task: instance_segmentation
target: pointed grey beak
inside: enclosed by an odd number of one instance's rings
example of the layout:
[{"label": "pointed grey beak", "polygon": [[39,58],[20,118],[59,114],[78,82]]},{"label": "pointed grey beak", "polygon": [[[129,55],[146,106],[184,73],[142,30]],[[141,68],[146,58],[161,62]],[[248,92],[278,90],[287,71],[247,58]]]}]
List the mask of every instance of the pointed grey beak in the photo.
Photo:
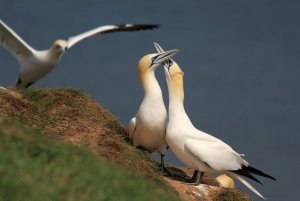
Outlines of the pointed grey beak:
[{"label": "pointed grey beak", "polygon": [[152,62],[151,67],[154,64],[160,64],[167,60],[179,52],[179,50],[177,49],[172,49],[174,50],[170,50],[162,53],[158,53],[156,56],[152,57]]},{"label": "pointed grey beak", "polygon": [[165,52],[158,43],[154,42],[154,44],[155,48],[158,53],[161,53]]},{"label": "pointed grey beak", "polygon": [[[155,48],[158,53],[162,53],[165,52],[158,43],[154,42],[154,44]],[[164,66],[168,68],[173,64],[173,63],[172,59],[169,59],[164,62],[163,63]]]}]

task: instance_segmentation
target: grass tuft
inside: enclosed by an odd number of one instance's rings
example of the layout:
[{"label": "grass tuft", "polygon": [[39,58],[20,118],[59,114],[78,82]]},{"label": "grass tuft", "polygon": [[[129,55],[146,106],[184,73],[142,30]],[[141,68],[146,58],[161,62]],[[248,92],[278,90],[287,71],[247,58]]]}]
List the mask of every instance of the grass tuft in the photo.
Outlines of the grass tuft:
[{"label": "grass tuft", "polygon": [[211,200],[216,201],[249,201],[251,200],[250,196],[245,193],[235,189],[223,188],[222,189],[222,190],[218,192],[215,196],[211,196],[214,198]]}]

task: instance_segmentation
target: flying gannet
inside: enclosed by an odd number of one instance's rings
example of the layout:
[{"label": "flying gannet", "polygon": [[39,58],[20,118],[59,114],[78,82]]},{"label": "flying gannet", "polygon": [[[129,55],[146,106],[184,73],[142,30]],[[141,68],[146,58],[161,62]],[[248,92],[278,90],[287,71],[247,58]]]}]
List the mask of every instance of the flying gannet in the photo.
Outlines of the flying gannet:
[{"label": "flying gannet", "polygon": [[243,155],[236,152],[228,145],[219,139],[197,129],[193,125],[185,111],[184,106],[183,72],[175,61],[172,61],[172,63],[168,68],[166,64],[164,68],[169,94],[169,119],[166,132],[166,140],[169,147],[179,160],[188,166],[198,171],[211,173],[215,172],[225,174],[234,179],[238,180],[255,193],[262,198],[264,198],[260,193],[245,180],[240,175],[247,177],[259,183],[262,183],[251,174],[253,174],[269,178],[275,180],[275,178],[249,165],[247,161],[243,159]]},{"label": "flying gannet", "polygon": [[48,74],[52,70],[53,70],[60,61],[64,53],[70,48],[77,43],[83,40],[93,36],[107,33],[127,31],[136,31],[141,30],[154,29],[159,27],[159,25],[151,24],[133,24],[111,25],[100,26],[88,31],[75,36],[71,37],[67,40],[57,39],[53,44],[48,50],[36,50],[30,46],[17,34],[7,25],[0,19],[0,44],[9,50],[17,59],[20,65],[19,76],[16,85],[17,88],[26,88],[33,84]]},{"label": "flying gannet", "polygon": [[165,171],[164,164],[164,154],[167,147],[165,136],[166,127],[167,119],[167,113],[163,98],[161,89],[155,76],[155,71],[158,66],[163,62],[178,53],[178,50],[174,49],[163,53],[149,54],[141,58],[138,64],[138,73],[141,84],[144,90],[144,97],[142,102],[135,117],[131,119],[128,125],[128,131],[129,137],[132,141],[134,146],[139,146],[151,153],[151,152],[158,151],[161,157],[161,163],[162,171]]}]

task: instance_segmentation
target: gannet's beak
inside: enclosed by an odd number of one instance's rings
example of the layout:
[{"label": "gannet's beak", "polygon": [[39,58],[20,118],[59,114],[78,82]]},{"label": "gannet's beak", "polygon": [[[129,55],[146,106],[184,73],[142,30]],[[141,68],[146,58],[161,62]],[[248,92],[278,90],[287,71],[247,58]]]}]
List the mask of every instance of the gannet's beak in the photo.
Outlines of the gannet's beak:
[{"label": "gannet's beak", "polygon": [[150,66],[150,67],[155,64],[160,64],[167,60],[179,52],[179,50],[177,49],[172,49],[174,50],[170,50],[162,53],[159,53],[152,57],[152,62]]},{"label": "gannet's beak", "polygon": [[156,50],[158,53],[162,53],[165,52],[158,43],[154,42],[153,42]]},{"label": "gannet's beak", "polygon": [[[162,48],[158,43],[154,42],[154,44],[155,48],[158,53],[164,53],[165,52]],[[168,68],[168,70],[173,63],[172,59],[167,59],[164,63],[163,61],[164,66]]]}]

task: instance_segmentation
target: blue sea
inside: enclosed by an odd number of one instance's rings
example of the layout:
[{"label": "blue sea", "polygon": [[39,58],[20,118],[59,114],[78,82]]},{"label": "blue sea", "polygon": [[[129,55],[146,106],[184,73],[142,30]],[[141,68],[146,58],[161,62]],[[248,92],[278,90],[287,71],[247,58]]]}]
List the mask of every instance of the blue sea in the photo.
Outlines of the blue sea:
[{"label": "blue sea", "polygon": [[[92,97],[115,114],[125,126],[132,116],[134,116],[143,97],[143,92],[137,76],[137,62],[143,55],[155,52],[153,42],[158,42],[165,50],[177,48],[181,51],[174,58],[184,71],[185,103],[186,111],[196,127],[223,140],[240,153],[245,153],[247,161],[253,166],[264,171],[277,178],[277,182],[262,178],[263,186],[252,183],[269,201],[293,201],[300,197],[299,185],[300,153],[300,61],[299,57],[300,49],[300,1],[252,0],[254,1],[222,0],[201,1],[197,0],[181,1],[177,0],[127,1],[109,1],[95,0],[87,1],[29,0],[25,1],[9,0],[0,0],[0,18],[33,47],[41,50],[49,48],[55,39],[60,38],[64,39],[100,25],[130,23],[156,23],[161,25],[159,30],[124,33],[115,33],[92,38],[76,45],[67,52],[55,70],[42,80],[36,83],[33,87],[72,87],[86,90]],[[0,86],[10,86],[16,82],[19,68],[17,61],[8,51],[0,47]],[[168,104],[167,89],[163,71],[160,67],[157,71],[157,76],[165,95],[165,103]],[[181,164],[169,151],[166,163]],[[245,190],[256,200],[261,200],[241,185],[237,187]]]}]

